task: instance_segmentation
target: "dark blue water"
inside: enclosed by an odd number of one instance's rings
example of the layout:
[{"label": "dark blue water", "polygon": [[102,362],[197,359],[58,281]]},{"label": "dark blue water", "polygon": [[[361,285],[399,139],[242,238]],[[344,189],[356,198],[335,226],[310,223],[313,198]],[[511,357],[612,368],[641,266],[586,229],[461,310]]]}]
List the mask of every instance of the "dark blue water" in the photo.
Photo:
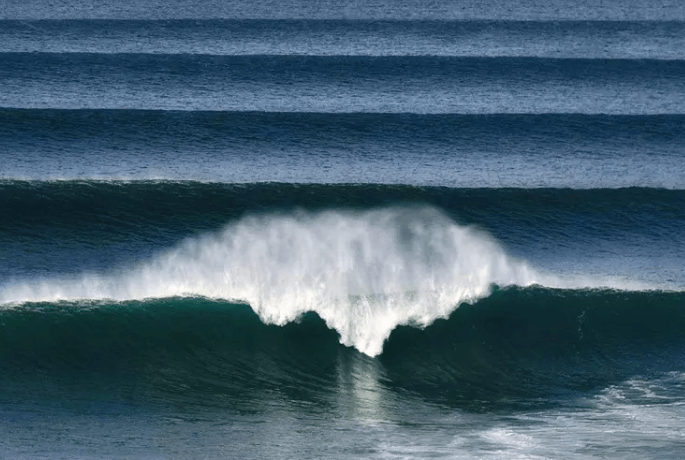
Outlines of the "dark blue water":
[{"label": "dark blue water", "polygon": [[0,10],[0,458],[275,458],[420,458],[633,459],[682,457],[685,390],[685,8],[679,2],[384,2],[77,2],[5,1]]}]

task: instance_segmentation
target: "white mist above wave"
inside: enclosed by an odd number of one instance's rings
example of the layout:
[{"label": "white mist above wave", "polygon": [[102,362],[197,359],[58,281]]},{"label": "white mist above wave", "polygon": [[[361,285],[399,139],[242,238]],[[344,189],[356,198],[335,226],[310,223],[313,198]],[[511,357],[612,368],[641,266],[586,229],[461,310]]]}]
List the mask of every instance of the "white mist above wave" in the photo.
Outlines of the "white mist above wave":
[{"label": "white mist above wave", "polygon": [[583,280],[563,283],[559,278],[537,272],[526,263],[510,257],[498,243],[481,231],[458,225],[436,209],[425,207],[404,207],[358,212],[335,211],[247,217],[229,225],[220,232],[190,239],[140,265],[114,273],[83,275],[76,279],[47,279],[11,284],[0,289],[0,303],[93,299],[123,300],[180,296],[201,296],[247,302],[265,322],[281,325],[297,319],[303,312],[314,311],[340,334],[341,342],[371,356],[380,354],[385,340],[396,326],[403,324],[427,325],[438,318],[445,317],[463,302],[471,302],[488,295],[493,285],[542,285],[552,287],[597,287],[601,285]]}]

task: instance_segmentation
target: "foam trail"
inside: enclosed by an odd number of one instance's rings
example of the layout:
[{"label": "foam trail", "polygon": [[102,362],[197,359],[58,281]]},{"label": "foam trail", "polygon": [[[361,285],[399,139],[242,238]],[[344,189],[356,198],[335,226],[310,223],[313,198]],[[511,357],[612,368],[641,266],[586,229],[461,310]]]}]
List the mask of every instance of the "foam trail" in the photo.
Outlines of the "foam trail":
[{"label": "foam trail", "polygon": [[295,320],[304,312],[315,311],[340,334],[342,343],[372,356],[380,354],[385,339],[397,325],[410,323],[422,326],[447,315],[459,305],[488,295],[492,285],[559,285],[558,280],[538,273],[523,262],[510,258],[498,243],[480,231],[456,224],[438,210],[427,207],[404,207],[358,212],[335,211],[249,217],[229,225],[219,233],[193,238],[139,266],[111,275],[85,275],[76,280],[50,279],[7,286],[0,291],[0,303],[86,299],[110,299],[119,300],[194,295],[248,302],[263,321],[280,325]]}]

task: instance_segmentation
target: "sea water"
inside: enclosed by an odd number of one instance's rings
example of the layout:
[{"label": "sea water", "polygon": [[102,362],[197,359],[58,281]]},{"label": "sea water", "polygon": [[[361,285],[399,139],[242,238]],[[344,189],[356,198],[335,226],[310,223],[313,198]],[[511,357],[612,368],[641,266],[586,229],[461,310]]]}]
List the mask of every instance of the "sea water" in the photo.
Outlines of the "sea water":
[{"label": "sea water", "polygon": [[6,0],[0,8],[0,458],[137,459],[244,458],[673,459],[685,456],[685,132],[685,7],[677,2],[417,2],[413,1],[273,2],[48,2]]}]

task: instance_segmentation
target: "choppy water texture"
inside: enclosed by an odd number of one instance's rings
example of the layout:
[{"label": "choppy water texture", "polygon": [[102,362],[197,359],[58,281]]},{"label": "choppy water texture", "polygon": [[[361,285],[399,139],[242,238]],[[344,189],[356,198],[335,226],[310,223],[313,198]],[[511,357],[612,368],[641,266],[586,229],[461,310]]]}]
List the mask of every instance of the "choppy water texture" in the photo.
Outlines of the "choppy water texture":
[{"label": "choppy water texture", "polygon": [[683,458],[685,397],[685,10],[680,2],[418,2],[152,2],[47,2],[4,1],[0,14],[0,455],[12,459],[352,458],[605,459]]}]

